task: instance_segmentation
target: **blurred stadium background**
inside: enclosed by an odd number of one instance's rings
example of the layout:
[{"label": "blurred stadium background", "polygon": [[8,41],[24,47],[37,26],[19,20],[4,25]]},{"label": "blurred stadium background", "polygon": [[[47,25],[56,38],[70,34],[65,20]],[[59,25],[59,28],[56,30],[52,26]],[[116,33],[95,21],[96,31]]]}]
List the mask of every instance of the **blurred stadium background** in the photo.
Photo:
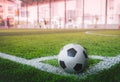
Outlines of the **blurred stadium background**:
[{"label": "blurred stadium background", "polygon": [[120,29],[119,25],[120,23],[120,0],[0,0],[0,27],[3,28],[7,26],[6,20],[9,18],[11,28],[44,28],[42,29],[51,28],[72,28],[93,29]]}]

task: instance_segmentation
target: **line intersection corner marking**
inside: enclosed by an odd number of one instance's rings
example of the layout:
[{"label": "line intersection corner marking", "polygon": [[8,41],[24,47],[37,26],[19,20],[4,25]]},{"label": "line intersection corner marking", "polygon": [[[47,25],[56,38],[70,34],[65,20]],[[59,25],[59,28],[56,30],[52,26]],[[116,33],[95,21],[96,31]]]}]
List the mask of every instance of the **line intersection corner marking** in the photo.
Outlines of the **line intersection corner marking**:
[{"label": "line intersection corner marking", "polygon": [[28,60],[24,58],[19,57],[10,55],[9,54],[1,53],[0,52],[0,57],[6,59],[16,62],[23,64],[29,65],[43,71],[48,72],[55,74],[63,75],[74,76],[80,78],[84,78],[88,76],[89,75],[95,74],[102,70],[111,68],[112,66],[120,62],[120,55],[113,57],[108,57],[93,55],[89,56],[89,58],[95,59],[99,59],[102,60],[98,63],[92,66],[91,66],[85,71],[79,74],[71,74],[67,73],[59,67],[56,67],[52,65],[43,63],[41,61],[56,59],[57,59],[57,55],[44,57],[34,59]]}]

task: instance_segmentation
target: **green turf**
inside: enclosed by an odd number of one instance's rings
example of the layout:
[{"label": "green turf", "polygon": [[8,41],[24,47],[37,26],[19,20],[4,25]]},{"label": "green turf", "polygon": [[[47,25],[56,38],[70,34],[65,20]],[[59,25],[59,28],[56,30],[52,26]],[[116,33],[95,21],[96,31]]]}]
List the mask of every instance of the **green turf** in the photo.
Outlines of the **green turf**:
[{"label": "green turf", "polygon": [[[105,56],[114,56],[119,54],[120,52],[120,46],[119,48],[120,42],[120,36],[112,37],[98,36],[85,34],[85,32],[84,30],[80,31],[82,30],[0,30],[0,52],[2,52],[18,56],[30,59],[33,58],[42,57],[44,56],[57,55],[62,47],[67,44],[72,43],[76,43],[81,45],[87,49],[88,54],[102,55]],[[112,33],[110,34],[120,33],[120,30],[114,30],[110,32]],[[105,31],[107,30],[103,31],[102,29],[102,32],[107,32]],[[99,31],[95,31],[97,32],[101,33]]]},{"label": "green turf", "polygon": [[[120,36],[110,37],[102,36],[98,36],[86,34],[85,33],[86,30],[46,30],[34,29],[30,30],[24,29],[11,29],[8,30],[0,29],[0,52],[6,53],[29,59],[41,57],[46,56],[57,55],[62,47],[66,44],[73,43],[81,44],[81,45],[87,49],[88,56],[89,55],[96,55],[111,56],[115,56],[119,54],[120,54]],[[102,71],[94,75],[91,75],[86,78],[83,79],[79,79],[73,76],[65,76],[57,75],[50,73],[44,72],[42,71],[26,65],[24,65],[0,58],[0,82],[119,82],[120,80],[120,72],[119,67],[120,69],[120,63],[107,70]],[[115,34],[120,35],[120,30],[96,30],[95,33],[97,33],[102,34],[100,33],[107,34]],[[46,62],[56,66],[57,64],[57,60],[54,60]],[[90,65],[92,65],[98,62],[98,60],[92,60],[88,62],[91,63],[89,62],[93,63]]]}]

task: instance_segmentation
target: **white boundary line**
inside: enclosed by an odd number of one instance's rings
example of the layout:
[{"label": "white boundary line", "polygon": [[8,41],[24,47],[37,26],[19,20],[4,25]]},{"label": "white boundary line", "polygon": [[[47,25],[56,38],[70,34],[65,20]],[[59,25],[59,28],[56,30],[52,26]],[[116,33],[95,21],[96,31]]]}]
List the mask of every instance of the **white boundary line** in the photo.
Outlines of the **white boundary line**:
[{"label": "white boundary line", "polygon": [[89,75],[95,74],[102,70],[112,68],[110,67],[120,62],[120,55],[119,55],[115,57],[109,57],[97,56],[91,55],[93,56],[89,56],[89,58],[96,59],[100,59],[101,61],[95,65],[88,68],[85,72],[78,74],[70,74],[63,71],[60,67],[56,67],[51,65],[40,62],[41,61],[55,59],[57,59],[57,56],[51,56],[38,58],[29,60],[22,58],[18,57],[3,53],[0,53],[0,57],[6,59],[16,62],[23,64],[29,65],[43,71],[48,72],[55,74],[63,75],[74,76],[80,78],[84,78],[88,76]]},{"label": "white boundary line", "polygon": [[106,34],[101,34],[93,33],[93,31],[87,31],[84,33],[89,34],[90,34],[102,36],[120,36],[120,35],[116,35]]}]

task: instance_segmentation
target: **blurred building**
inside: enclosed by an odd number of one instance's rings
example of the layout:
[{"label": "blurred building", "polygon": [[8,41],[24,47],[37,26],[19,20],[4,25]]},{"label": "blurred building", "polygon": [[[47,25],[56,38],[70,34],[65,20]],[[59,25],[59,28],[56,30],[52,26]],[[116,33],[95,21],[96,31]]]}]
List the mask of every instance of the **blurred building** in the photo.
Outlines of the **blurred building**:
[{"label": "blurred building", "polygon": [[8,17],[10,20],[10,24],[12,27],[15,23],[15,19],[16,13],[17,12],[16,5],[15,1],[9,0],[0,0],[0,24],[4,22],[4,26],[7,19]]}]

